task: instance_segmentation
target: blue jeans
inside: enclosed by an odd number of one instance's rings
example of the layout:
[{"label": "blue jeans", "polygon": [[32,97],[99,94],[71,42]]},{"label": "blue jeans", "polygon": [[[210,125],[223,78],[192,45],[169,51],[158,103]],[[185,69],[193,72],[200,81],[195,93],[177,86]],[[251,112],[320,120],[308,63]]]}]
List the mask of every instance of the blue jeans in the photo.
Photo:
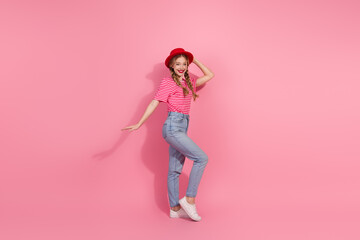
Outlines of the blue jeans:
[{"label": "blue jeans", "polygon": [[189,115],[177,112],[168,112],[168,116],[162,128],[162,135],[166,142],[169,143],[169,165],[167,182],[170,207],[173,207],[179,205],[179,175],[181,174],[185,160],[185,157],[193,161],[193,165],[190,173],[188,187],[187,186],[186,196],[190,197],[194,197],[196,196],[199,184],[208,161],[208,157],[203,150],[198,147],[187,135],[189,123]]}]

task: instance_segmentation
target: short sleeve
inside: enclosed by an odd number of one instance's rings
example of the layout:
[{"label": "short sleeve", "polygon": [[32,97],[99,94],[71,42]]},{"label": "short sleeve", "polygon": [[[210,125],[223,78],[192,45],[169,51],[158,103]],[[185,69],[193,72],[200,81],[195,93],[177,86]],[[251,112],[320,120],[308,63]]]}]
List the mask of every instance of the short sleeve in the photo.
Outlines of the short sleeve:
[{"label": "short sleeve", "polygon": [[167,78],[163,78],[154,97],[154,99],[159,101],[166,102],[167,102],[169,96],[171,92],[171,87],[170,89],[169,83]]}]

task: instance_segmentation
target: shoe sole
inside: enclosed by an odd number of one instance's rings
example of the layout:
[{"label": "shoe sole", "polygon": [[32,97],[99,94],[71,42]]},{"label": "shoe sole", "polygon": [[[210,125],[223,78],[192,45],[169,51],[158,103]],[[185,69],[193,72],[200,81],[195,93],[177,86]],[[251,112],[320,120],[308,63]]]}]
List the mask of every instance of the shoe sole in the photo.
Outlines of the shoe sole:
[{"label": "shoe sole", "polygon": [[[170,214],[170,216],[169,214],[170,218],[190,218],[190,216],[186,215],[187,216],[174,215]],[[186,211],[185,213],[187,214]]]}]

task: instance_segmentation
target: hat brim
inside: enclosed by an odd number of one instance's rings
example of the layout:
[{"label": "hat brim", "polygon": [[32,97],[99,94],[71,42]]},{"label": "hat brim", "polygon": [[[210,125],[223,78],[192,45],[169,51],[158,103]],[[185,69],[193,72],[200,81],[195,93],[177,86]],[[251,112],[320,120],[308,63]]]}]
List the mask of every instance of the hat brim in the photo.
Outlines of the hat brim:
[{"label": "hat brim", "polygon": [[191,53],[187,51],[181,51],[183,52],[179,52],[172,54],[171,54],[167,57],[165,61],[165,65],[169,68],[170,68],[169,64],[171,59],[175,56],[177,55],[184,54],[188,57],[189,61],[189,66],[192,62],[193,61],[193,57],[192,53]]}]

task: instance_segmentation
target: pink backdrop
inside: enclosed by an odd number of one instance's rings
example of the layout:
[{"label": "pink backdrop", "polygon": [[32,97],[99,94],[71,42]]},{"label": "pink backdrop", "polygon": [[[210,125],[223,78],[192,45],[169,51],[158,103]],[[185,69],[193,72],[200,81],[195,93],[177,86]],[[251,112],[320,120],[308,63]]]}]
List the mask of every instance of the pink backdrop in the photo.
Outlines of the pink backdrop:
[{"label": "pink backdrop", "polygon": [[[354,0],[238,1],[233,0],[213,1],[83,1],[0,1],[0,113],[0,239],[7,239],[158,239],[263,239],[290,240],[305,239],[359,239],[360,204],[360,125],[359,65],[360,61],[360,3]],[[135,132],[122,132],[121,128],[137,122],[152,99],[162,77],[169,74],[163,62],[171,50],[178,47],[188,50],[216,74],[199,92],[200,98],[192,104],[189,134],[210,157],[200,185],[197,200],[197,208],[204,220],[197,222],[169,218],[166,182],[168,163],[168,146],[161,136],[162,125],[166,118],[166,106],[162,103],[143,126]],[[185,193],[192,162],[187,160],[180,181],[180,196]],[[193,63],[189,68],[192,74],[200,76],[201,72]]]}]

